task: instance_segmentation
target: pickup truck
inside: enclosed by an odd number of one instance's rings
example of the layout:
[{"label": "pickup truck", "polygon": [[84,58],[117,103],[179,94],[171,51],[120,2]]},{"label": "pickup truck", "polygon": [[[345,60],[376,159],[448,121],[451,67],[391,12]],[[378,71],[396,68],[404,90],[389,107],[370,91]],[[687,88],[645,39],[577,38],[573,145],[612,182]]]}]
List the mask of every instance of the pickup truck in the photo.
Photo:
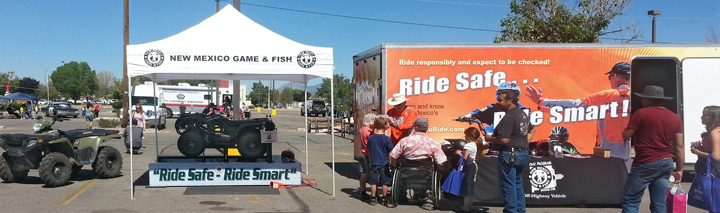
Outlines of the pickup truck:
[{"label": "pickup truck", "polygon": [[312,100],[314,101],[309,101],[304,105],[301,108],[301,116],[305,116],[305,107],[310,106],[307,110],[308,114],[308,116],[319,116],[321,113],[323,117],[327,117],[327,108],[324,101]]}]

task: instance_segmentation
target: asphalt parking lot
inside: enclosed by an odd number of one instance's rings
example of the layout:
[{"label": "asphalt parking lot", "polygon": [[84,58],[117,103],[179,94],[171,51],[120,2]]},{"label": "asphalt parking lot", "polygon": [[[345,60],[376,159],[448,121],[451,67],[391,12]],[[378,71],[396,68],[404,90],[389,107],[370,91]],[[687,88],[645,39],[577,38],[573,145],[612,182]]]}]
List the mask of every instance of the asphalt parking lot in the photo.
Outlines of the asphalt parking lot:
[{"label": "asphalt parking lot", "polygon": [[[180,155],[176,145],[178,135],[173,128],[175,118],[168,118],[168,129],[159,130],[156,138],[154,129],[146,129],[143,154],[133,156],[133,165],[131,170],[130,155],[123,154],[122,176],[109,179],[99,179],[89,166],[85,166],[77,178],[71,180],[68,185],[52,188],[45,187],[36,170],[31,170],[27,178],[21,183],[0,183],[0,204],[3,212],[205,212],[387,212],[413,212],[434,211],[428,203],[417,202],[391,209],[380,205],[372,206],[360,200],[357,191],[357,165],[353,159],[353,147],[351,136],[341,137],[337,135],[335,139],[335,161],[336,172],[332,172],[332,146],[330,136],[323,133],[308,133],[308,153],[305,152],[305,133],[297,130],[305,126],[298,110],[277,110],[277,115],[273,117],[279,132],[279,142],[274,145],[272,153],[279,154],[282,150],[289,149],[294,151],[297,159],[310,165],[303,164],[303,177],[314,181],[317,187],[307,187],[274,189],[264,186],[175,187],[159,188],[149,188],[147,178],[148,164],[156,161],[156,152],[160,155]],[[0,119],[0,134],[15,133],[31,133],[34,120],[11,119]],[[621,210],[613,207],[601,208],[564,207],[560,208],[531,208],[528,212],[618,212]],[[56,129],[67,130],[85,128],[84,118],[70,118],[70,120],[54,125]],[[448,211],[460,205],[460,200],[442,200],[443,208],[438,211]],[[476,212],[503,212],[500,206],[476,206]],[[105,143],[122,151],[125,150],[121,140],[115,140]],[[641,206],[641,212],[648,212],[649,198],[646,193]],[[100,117],[114,117],[108,106],[101,111]],[[269,109],[261,112],[253,111],[253,117],[269,115]],[[206,155],[221,155],[216,151],[207,148]],[[693,207],[688,207],[688,212],[704,212]],[[690,188],[689,181],[681,184],[686,190]],[[131,199],[131,182],[134,186],[134,199]],[[336,191],[333,191],[333,175],[335,179]],[[309,158],[308,162],[304,162],[307,154]],[[93,127],[98,128],[96,121]]]}]

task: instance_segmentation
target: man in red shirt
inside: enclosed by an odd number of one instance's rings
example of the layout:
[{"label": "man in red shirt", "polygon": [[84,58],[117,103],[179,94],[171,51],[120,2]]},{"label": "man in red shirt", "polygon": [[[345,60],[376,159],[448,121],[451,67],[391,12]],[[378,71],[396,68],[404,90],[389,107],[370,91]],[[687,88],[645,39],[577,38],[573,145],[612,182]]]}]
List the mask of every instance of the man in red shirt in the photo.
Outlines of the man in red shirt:
[{"label": "man in red shirt", "polygon": [[397,144],[401,139],[410,135],[413,133],[413,123],[417,118],[417,110],[413,108],[406,105],[406,101],[410,99],[406,99],[405,96],[399,93],[395,93],[393,97],[388,100],[388,104],[395,106],[387,111],[387,115],[393,119],[388,119],[391,130],[391,138],[393,145],[397,145]]},{"label": "man in red shirt", "polygon": [[[645,188],[649,190],[651,203],[650,204],[650,212],[666,212],[666,193],[671,173],[674,178],[674,183],[681,182],[684,163],[683,127],[681,118],[673,112],[662,106],[665,100],[670,100],[674,98],[664,96],[664,90],[661,86],[647,85],[642,93],[633,93],[642,99],[643,108],[639,109],[632,114],[627,127],[622,134],[624,139],[630,139],[635,148],[636,154],[629,174],[626,183],[623,197],[622,212],[637,212],[642,199]],[[675,167],[673,170],[673,158],[675,162]]]}]

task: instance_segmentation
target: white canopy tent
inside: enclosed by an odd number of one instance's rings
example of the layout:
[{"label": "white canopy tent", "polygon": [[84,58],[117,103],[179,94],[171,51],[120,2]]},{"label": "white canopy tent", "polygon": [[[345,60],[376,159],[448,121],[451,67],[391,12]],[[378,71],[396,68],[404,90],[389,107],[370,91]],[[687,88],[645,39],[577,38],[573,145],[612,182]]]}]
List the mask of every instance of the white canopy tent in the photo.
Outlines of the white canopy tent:
[{"label": "white canopy tent", "polygon": [[[249,19],[234,8],[228,5],[219,12],[196,25],[180,33],[164,39],[147,43],[127,46],[127,55],[128,77],[143,76],[150,78],[154,82],[176,79],[239,80],[273,80],[290,81],[305,84],[306,90],[308,81],[315,78],[333,78],[334,62],[332,48],[310,46],[293,41],[278,34]],[[335,197],[335,169],[334,134],[330,134],[332,143],[333,195]],[[308,172],[308,152],[307,131],[305,131],[305,155],[306,175]],[[134,198],[133,186],[132,159],[131,153],[131,198]],[[331,92],[331,116],[334,117],[334,98]],[[331,80],[331,91],[333,91],[334,84]]]}]

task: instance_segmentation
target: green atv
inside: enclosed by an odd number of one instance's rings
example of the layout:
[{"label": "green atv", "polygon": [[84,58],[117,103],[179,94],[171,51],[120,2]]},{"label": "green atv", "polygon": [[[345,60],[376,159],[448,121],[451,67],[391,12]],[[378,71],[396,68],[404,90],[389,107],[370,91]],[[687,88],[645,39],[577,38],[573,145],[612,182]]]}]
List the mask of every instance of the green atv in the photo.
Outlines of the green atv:
[{"label": "green atv", "polygon": [[40,119],[34,126],[35,133],[30,135],[26,134],[0,134],[0,147],[5,150],[0,159],[0,178],[6,182],[21,182],[26,178],[30,169],[38,169],[40,177],[47,186],[53,187],[65,185],[72,176],[76,175],[84,165],[90,165],[100,178],[109,178],[119,176],[122,166],[122,155],[116,148],[109,146],[104,146],[103,143],[112,139],[120,139],[121,135],[115,130],[91,129],[80,129],[68,131],[54,130],[51,126],[57,121],[63,122],[63,118],[53,118],[52,123]]}]

